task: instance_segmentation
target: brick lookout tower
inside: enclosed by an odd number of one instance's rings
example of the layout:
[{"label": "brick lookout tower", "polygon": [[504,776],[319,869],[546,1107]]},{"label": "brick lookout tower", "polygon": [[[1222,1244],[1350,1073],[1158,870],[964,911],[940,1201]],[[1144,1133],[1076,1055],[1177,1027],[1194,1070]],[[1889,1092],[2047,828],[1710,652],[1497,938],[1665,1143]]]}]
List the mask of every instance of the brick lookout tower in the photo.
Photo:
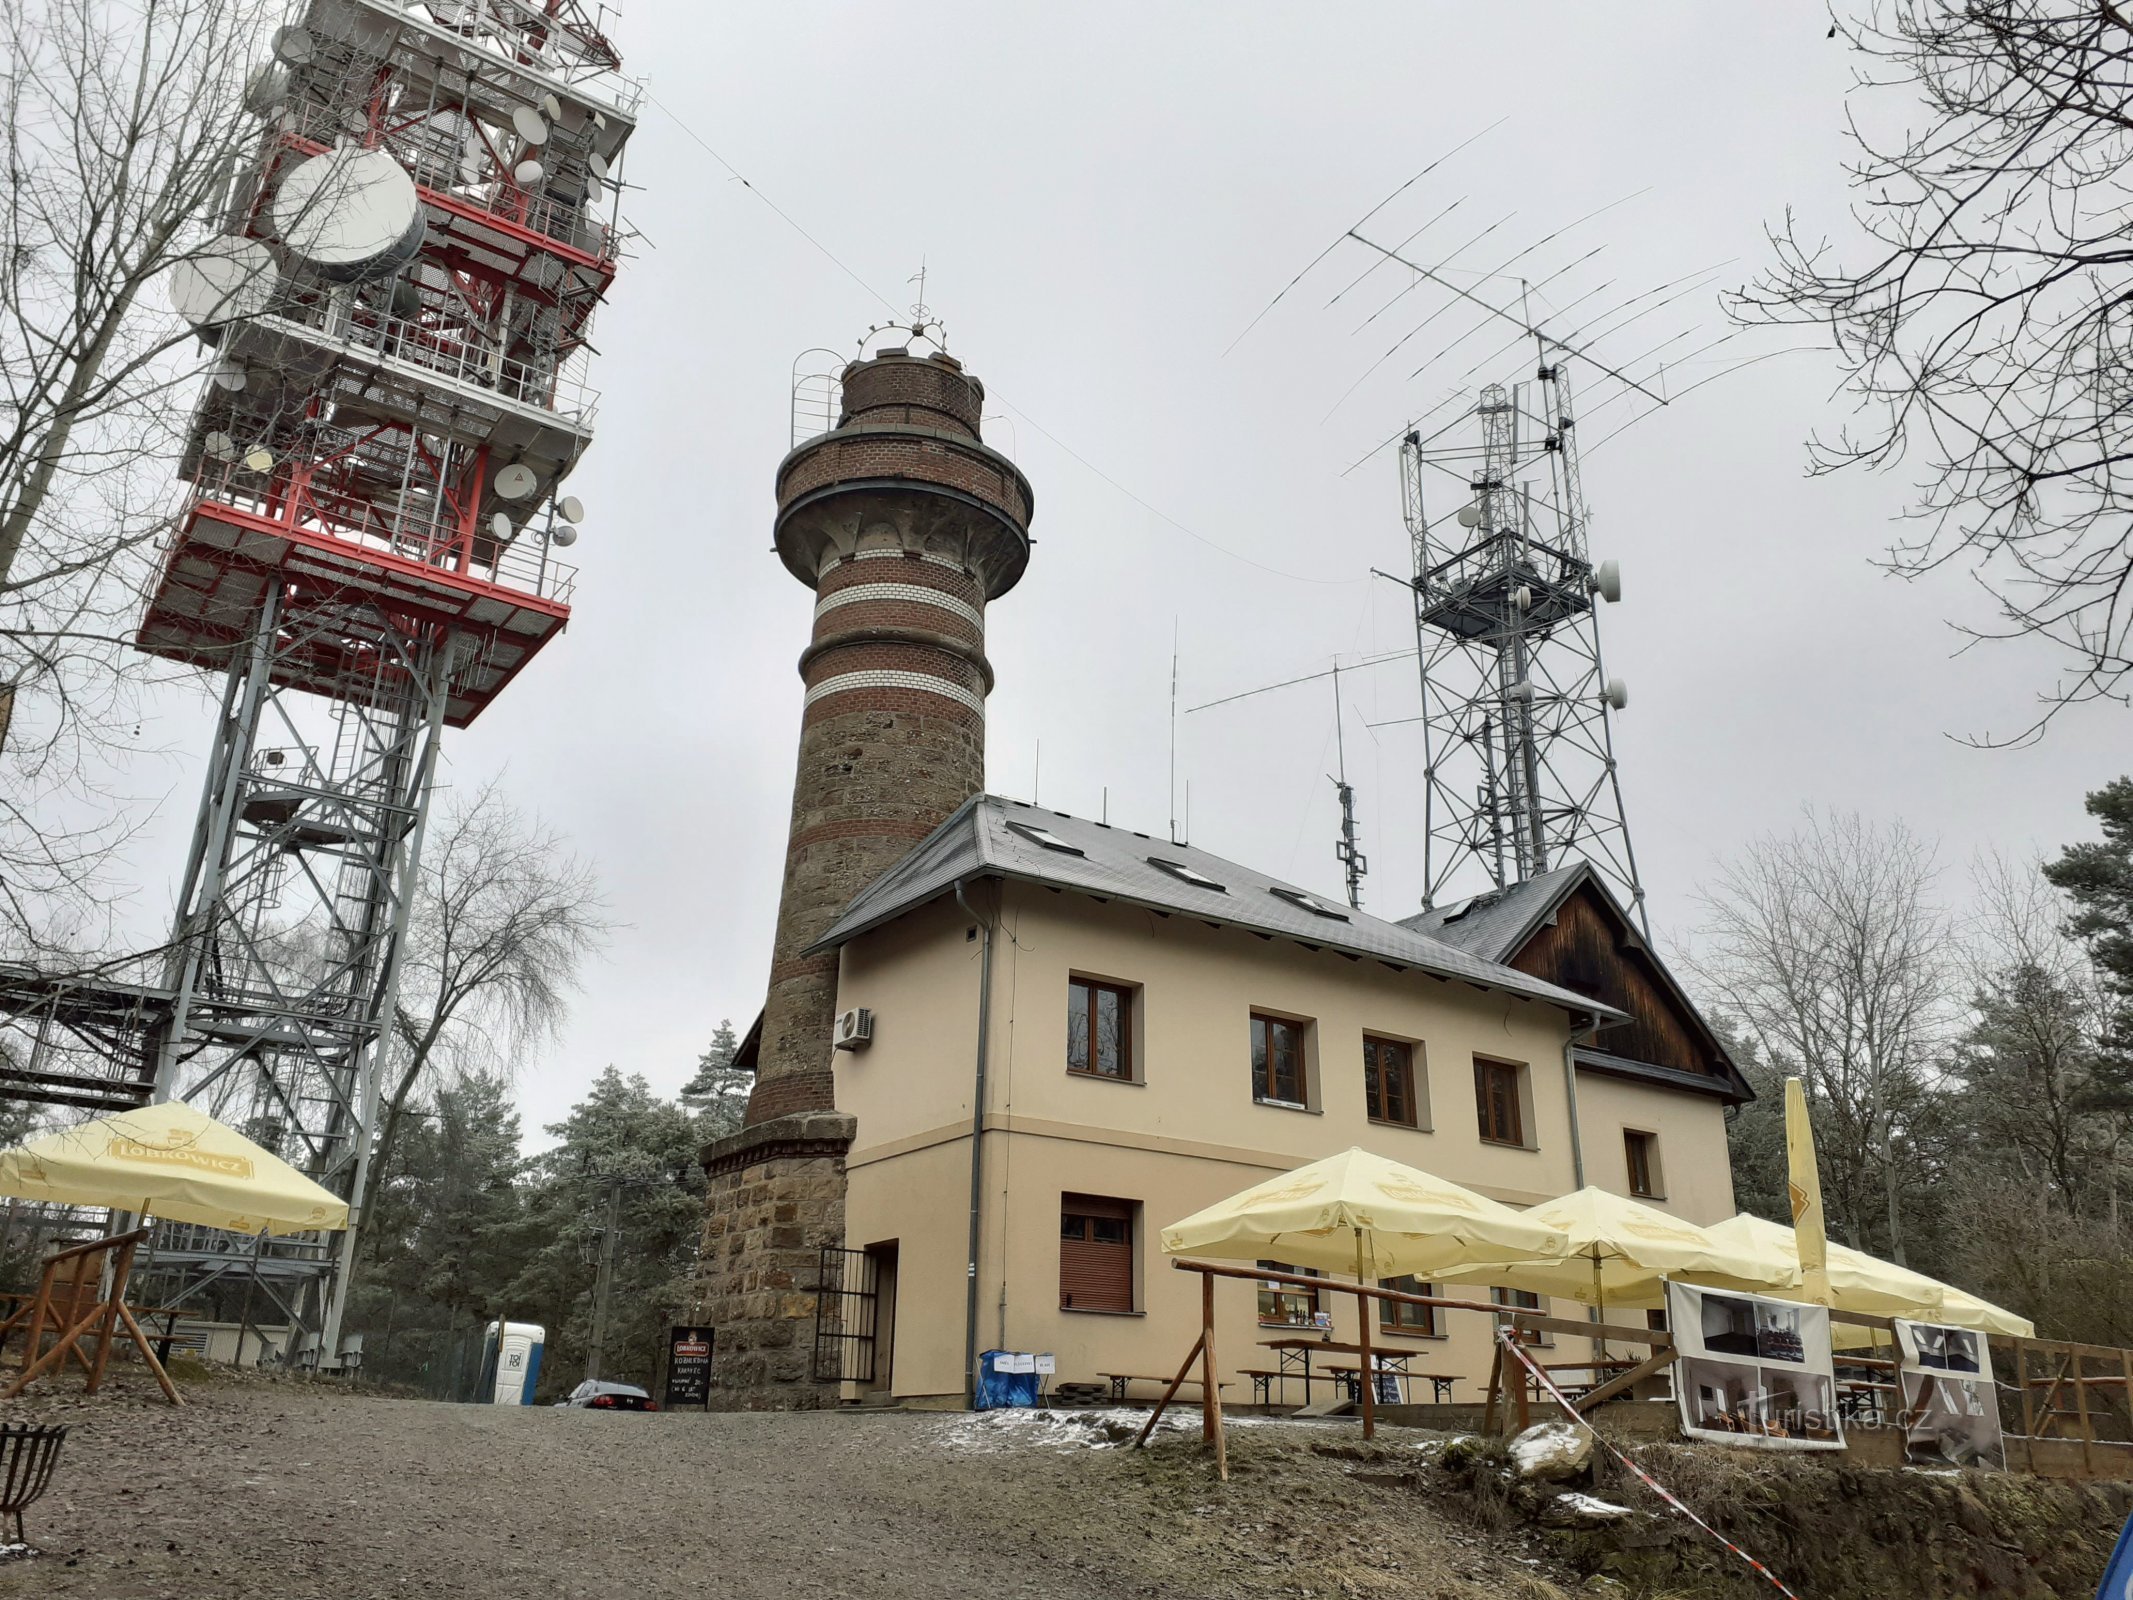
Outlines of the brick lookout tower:
[{"label": "brick lookout tower", "polygon": [[816,594],[812,639],[798,663],[806,688],[787,855],[756,1078],[742,1131],[705,1148],[708,1208],[700,1270],[701,1316],[718,1330],[713,1393],[730,1408],[808,1408],[836,1403],[836,1375],[814,1366],[814,1325],[824,1249],[844,1244],[845,1157],[857,1124],[835,1106],[833,1060],[837,954],[809,951],[844,906],[984,786],[984,703],[994,678],[984,652],[984,606],[1019,581],[1028,559],[1032,492],[1021,472],[979,437],[984,387],[948,354],[885,348],[844,368],[837,426],[796,446],[777,470],[776,548],[786,567]]}]

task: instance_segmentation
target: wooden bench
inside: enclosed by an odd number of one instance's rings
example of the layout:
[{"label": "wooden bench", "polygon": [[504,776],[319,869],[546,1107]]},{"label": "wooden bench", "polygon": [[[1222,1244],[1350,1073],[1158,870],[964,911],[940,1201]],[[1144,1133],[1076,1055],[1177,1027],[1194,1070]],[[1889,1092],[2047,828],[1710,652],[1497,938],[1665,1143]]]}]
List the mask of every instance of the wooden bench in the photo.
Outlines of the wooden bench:
[{"label": "wooden bench", "polygon": [[[1399,1367],[1381,1364],[1377,1369],[1380,1379],[1427,1381],[1432,1387],[1434,1404],[1450,1404],[1452,1387],[1462,1375],[1412,1371]],[[1350,1365],[1329,1365],[1325,1370],[1353,1390],[1360,1380],[1362,1371],[1360,1364]]]},{"label": "wooden bench", "polygon": [[[1128,1386],[1136,1381],[1168,1386],[1173,1381],[1170,1377],[1154,1375],[1099,1372],[1098,1376],[1110,1382],[1112,1398],[1122,1403],[1128,1399]],[[1201,1378],[1188,1376],[1182,1380],[1185,1385],[1202,1386]],[[1218,1392],[1231,1386],[1227,1380],[1217,1382]]]}]

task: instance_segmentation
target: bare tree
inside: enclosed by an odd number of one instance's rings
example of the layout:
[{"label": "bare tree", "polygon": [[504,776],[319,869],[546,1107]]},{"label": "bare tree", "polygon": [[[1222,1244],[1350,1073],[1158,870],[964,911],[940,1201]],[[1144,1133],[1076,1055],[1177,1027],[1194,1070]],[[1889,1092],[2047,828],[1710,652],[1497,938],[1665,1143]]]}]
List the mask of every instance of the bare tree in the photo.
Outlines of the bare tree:
[{"label": "bare tree", "polygon": [[1823,817],[1810,812],[1802,826],[1788,835],[1761,837],[1722,870],[1701,895],[1706,914],[1690,966],[1772,1064],[1801,1074],[1814,1106],[1821,1168],[1832,1220],[1855,1247],[1885,1246],[1899,1262],[1905,1254],[1904,1192],[1922,1156],[1911,1138],[1955,1019],[1954,929],[1934,900],[1934,849],[1900,824],[1873,825],[1853,813]]},{"label": "bare tree", "polygon": [[240,154],[262,134],[244,107],[244,86],[278,8],[255,0],[0,0],[0,139],[7,167],[0,195],[0,748],[0,918],[16,943],[65,943],[71,930],[46,926],[50,912],[93,892],[99,866],[127,831],[126,804],[108,769],[138,742],[135,694],[148,663],[127,650],[132,611],[174,498],[171,480],[204,351],[171,308],[161,282],[224,223]]},{"label": "bare tree", "polygon": [[509,1074],[520,1052],[556,1034],[587,956],[601,950],[611,926],[604,918],[593,872],[552,830],[508,804],[493,782],[446,806],[425,847],[418,898],[413,910],[390,1068],[371,1173],[385,1172],[404,1117],[426,1078],[439,1067]]},{"label": "bare tree", "polygon": [[2122,699],[2133,664],[2133,526],[2128,519],[2133,453],[2133,251],[2124,232],[2133,141],[2133,8],[2105,0],[1872,0],[1862,18],[1836,17],[1837,28],[1862,59],[1851,108],[1853,216],[1866,241],[1859,260],[1802,234],[1791,215],[1773,235],[1777,263],[1735,300],[1742,319],[1825,327],[1859,402],[1853,426],[1811,443],[1812,471],[1906,463],[1922,477],[1912,513],[1921,531],[1888,549],[1884,564],[1906,577],[1967,563],[2000,614],[1996,625],[1963,629],[1973,637],[2041,636],[2058,644],[2072,671],[2045,696],[2046,710],[2013,741],[2036,738],[2063,706],[2102,696]]}]

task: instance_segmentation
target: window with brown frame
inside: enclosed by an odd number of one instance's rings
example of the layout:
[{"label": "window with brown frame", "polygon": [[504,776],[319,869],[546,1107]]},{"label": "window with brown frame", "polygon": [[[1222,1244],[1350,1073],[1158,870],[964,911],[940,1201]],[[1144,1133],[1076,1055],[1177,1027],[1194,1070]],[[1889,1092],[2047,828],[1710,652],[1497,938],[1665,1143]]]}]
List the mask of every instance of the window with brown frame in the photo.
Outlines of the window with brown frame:
[{"label": "window with brown frame", "polygon": [[1254,1098],[1256,1102],[1308,1108],[1305,1057],[1305,1023],[1254,1013],[1251,1018],[1251,1048]]},{"label": "window with brown frame", "polygon": [[1662,1194],[1658,1181],[1657,1140],[1653,1133],[1624,1129],[1626,1161],[1630,1193],[1639,1198],[1659,1198]]},{"label": "window with brown frame", "polygon": [[[1287,1283],[1261,1282],[1258,1292],[1258,1320],[1263,1324],[1287,1326],[1312,1326],[1320,1310],[1319,1292],[1315,1288],[1303,1289]],[[1299,1269],[1278,1261],[1263,1260],[1256,1263],[1262,1270],[1314,1277],[1321,1276],[1316,1269]]]},{"label": "window with brown frame", "polygon": [[1134,1201],[1088,1195],[1066,1194],[1062,1196],[1060,1260],[1060,1302],[1062,1309],[1117,1313],[1134,1311],[1134,1214],[1138,1207]]},{"label": "window with brown frame", "polygon": [[1419,1119],[1414,1077],[1412,1048],[1408,1043],[1365,1035],[1363,1040],[1366,1111],[1371,1120],[1412,1127],[1418,1126]]},{"label": "window with brown frame", "polygon": [[1075,977],[1069,981],[1067,1046],[1067,1070],[1071,1073],[1123,1081],[1133,1080],[1131,1011],[1133,995],[1129,988]]},{"label": "window with brown frame", "polygon": [[[1509,1309],[1538,1312],[1545,1310],[1538,1293],[1496,1286],[1489,1291],[1492,1303]],[[1552,1345],[1553,1338],[1542,1330],[1500,1319],[1500,1325],[1512,1327],[1515,1331],[1519,1342],[1530,1345]]]},{"label": "window with brown frame", "polygon": [[1478,1058],[1475,1062],[1475,1081],[1480,1137],[1489,1142],[1523,1146],[1525,1142],[1522,1121],[1519,1066]]},{"label": "window with brown frame", "polygon": [[[1437,1308],[1389,1301],[1378,1301],[1380,1325],[1386,1331],[1421,1337],[1434,1337],[1440,1333],[1437,1318]],[[1427,1283],[1409,1275],[1380,1280],[1379,1287],[1398,1292],[1427,1296],[1433,1295],[1436,1291]]]}]

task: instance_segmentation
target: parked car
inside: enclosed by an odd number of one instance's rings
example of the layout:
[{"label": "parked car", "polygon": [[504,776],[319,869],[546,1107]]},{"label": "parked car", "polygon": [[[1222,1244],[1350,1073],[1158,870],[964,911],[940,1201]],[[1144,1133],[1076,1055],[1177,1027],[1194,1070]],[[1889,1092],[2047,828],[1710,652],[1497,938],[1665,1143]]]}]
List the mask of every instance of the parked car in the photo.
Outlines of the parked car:
[{"label": "parked car", "polygon": [[645,1390],[633,1385],[595,1380],[585,1380],[555,1405],[559,1407],[639,1411],[656,1411],[658,1407]]}]

